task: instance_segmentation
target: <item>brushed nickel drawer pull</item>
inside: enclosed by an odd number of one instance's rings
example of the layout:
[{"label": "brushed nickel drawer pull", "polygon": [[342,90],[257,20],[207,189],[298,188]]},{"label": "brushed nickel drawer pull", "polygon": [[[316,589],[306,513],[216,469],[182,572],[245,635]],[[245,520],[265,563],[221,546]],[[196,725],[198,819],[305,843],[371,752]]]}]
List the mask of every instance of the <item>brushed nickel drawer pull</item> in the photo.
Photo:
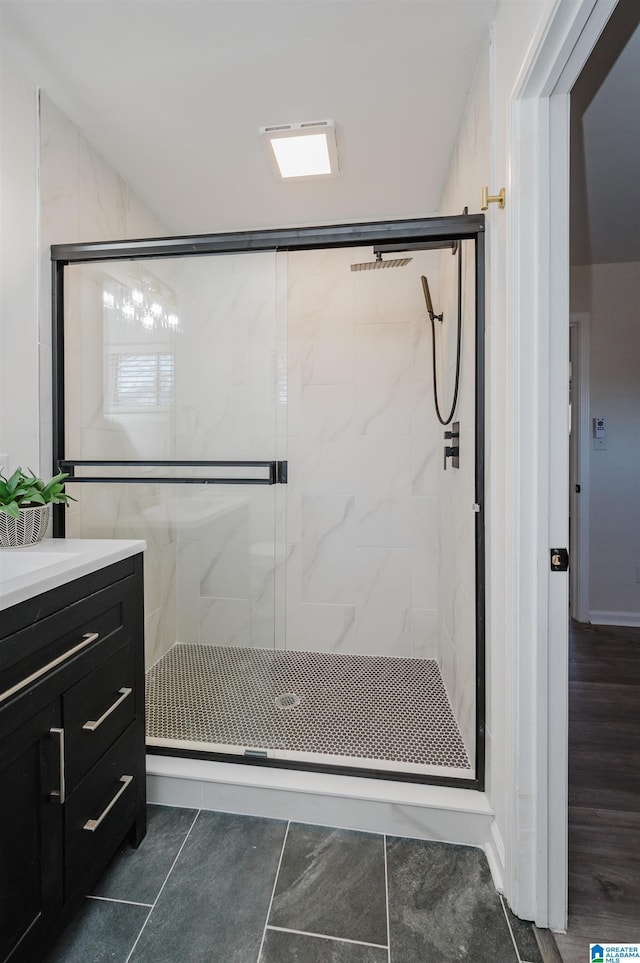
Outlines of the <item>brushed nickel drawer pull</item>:
[{"label": "brushed nickel drawer pull", "polygon": [[90,819],[84,824],[83,829],[88,831],[93,832],[97,829],[133,780],[134,777],[130,775],[123,775],[119,781],[122,785],[113,798],[97,819]]},{"label": "brushed nickel drawer pull", "polygon": [[65,782],[65,757],[64,728],[54,727],[49,730],[51,736],[57,736],[59,745],[59,789],[51,791],[49,795],[51,799],[57,802],[61,805],[65,802],[66,791]]},{"label": "brushed nickel drawer pull", "polygon": [[36,671],[10,688],[0,694],[0,703],[1,703],[26,687],[51,670],[64,662],[99,638],[99,633],[93,632],[84,634],[82,641],[58,657]]},{"label": "brushed nickel drawer pull", "polygon": [[132,688],[127,687],[123,687],[118,690],[120,697],[104,712],[100,718],[94,721],[88,721],[82,726],[83,730],[94,731],[103,723],[110,714],[116,710],[119,705],[123,703],[126,698],[133,692]]}]

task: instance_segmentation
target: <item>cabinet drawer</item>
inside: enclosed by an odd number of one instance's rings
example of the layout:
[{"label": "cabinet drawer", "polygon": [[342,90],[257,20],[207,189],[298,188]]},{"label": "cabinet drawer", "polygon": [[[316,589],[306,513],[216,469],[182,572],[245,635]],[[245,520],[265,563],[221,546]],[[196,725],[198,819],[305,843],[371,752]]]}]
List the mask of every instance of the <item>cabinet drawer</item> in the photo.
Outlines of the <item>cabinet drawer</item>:
[{"label": "cabinet drawer", "polygon": [[[46,618],[38,620],[35,610],[32,624],[3,640],[0,649],[0,698],[25,681],[36,681],[43,671],[55,670],[61,680],[56,684],[60,687],[71,684],[81,675],[86,661],[84,657],[89,650],[95,648],[91,642],[87,648],[82,648],[83,641],[90,636],[103,641],[118,631],[129,638],[134,585],[132,579],[128,579],[100,591]],[[73,678],[72,666],[78,666],[78,674]]]},{"label": "cabinet drawer", "polygon": [[135,718],[134,676],[135,672],[133,647],[124,644],[106,660],[63,695],[63,715],[65,734],[65,767],[68,792],[74,787]]},{"label": "cabinet drawer", "polygon": [[66,899],[72,895],[88,867],[102,859],[105,850],[117,845],[135,816],[137,795],[141,788],[137,784],[137,749],[136,726],[134,722],[121,736],[67,798],[65,806],[65,845]]}]

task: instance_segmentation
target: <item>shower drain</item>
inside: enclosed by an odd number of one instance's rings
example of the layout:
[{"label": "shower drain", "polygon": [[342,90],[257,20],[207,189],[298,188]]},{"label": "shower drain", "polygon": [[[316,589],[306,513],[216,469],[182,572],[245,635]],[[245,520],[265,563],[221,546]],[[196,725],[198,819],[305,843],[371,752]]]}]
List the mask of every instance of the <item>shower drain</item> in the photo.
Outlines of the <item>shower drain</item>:
[{"label": "shower drain", "polygon": [[302,701],[300,696],[294,693],[284,693],[277,696],[274,701],[276,706],[281,709],[289,709],[299,705]]}]

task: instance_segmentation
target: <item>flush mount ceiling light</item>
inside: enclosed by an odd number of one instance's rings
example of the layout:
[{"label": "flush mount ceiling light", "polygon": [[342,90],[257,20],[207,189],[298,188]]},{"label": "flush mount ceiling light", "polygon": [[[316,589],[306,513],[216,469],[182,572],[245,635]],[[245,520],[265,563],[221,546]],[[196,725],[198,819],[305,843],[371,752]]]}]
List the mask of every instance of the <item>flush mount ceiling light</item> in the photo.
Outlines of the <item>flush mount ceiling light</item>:
[{"label": "flush mount ceiling light", "polygon": [[260,133],[268,143],[269,149],[277,171],[283,179],[322,178],[333,178],[339,174],[335,125],[333,120],[319,121],[262,127]]}]

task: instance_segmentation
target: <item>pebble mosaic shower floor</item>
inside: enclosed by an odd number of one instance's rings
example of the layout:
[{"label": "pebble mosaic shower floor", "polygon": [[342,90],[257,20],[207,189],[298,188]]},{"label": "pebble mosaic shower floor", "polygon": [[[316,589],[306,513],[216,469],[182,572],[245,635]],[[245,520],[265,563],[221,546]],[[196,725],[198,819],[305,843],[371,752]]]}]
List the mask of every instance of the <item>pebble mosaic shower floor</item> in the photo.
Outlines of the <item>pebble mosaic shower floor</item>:
[{"label": "pebble mosaic shower floor", "polygon": [[249,749],[312,753],[357,759],[470,769],[469,761],[436,661],[416,659],[234,647],[199,644],[176,644],[146,673],[147,737],[156,741],[187,741],[229,746],[231,752]]}]

